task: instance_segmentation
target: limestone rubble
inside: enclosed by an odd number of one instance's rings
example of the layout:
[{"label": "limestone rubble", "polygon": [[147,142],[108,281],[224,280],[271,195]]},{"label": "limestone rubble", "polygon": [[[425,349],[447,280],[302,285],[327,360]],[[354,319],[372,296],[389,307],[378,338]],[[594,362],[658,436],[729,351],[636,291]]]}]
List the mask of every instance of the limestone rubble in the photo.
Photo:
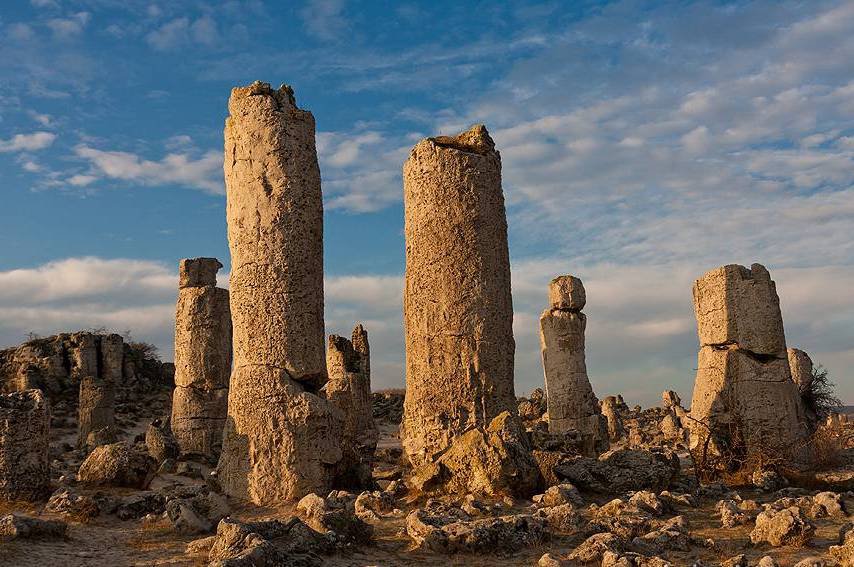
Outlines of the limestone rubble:
[{"label": "limestone rubble", "polygon": [[586,295],[582,280],[570,275],[556,277],[550,282],[549,291],[550,307],[543,312],[540,318],[540,340],[547,395],[549,432],[562,433],[573,429],[581,433],[583,452],[589,456],[596,456],[609,448],[609,436],[608,421],[603,416],[587,375],[585,356],[585,343],[586,315],[581,311],[586,303]]},{"label": "limestone rubble", "polygon": [[230,302],[233,325],[233,362],[228,401],[228,412],[218,470],[221,486],[229,495],[253,500],[257,504],[272,504],[300,498],[311,492],[328,492],[342,454],[340,444],[342,413],[317,393],[326,381],[323,306],[323,209],[315,140],[315,120],[310,112],[297,108],[292,89],[285,85],[275,91],[265,82],[232,89],[225,129],[225,173],[229,246],[231,251]]},{"label": "limestone rubble", "polygon": [[[809,460],[804,448],[807,430],[803,408],[797,388],[791,377],[779,301],[775,285],[766,269],[757,263],[748,268],[736,265],[728,265],[711,271],[695,282],[693,292],[700,344],[698,367],[690,413],[689,426],[691,430],[690,445],[696,459],[705,460],[708,454],[719,454],[726,450],[754,454],[772,452],[800,461]],[[742,442],[743,448],[732,447]]]},{"label": "limestone rubble", "polygon": [[215,458],[219,455],[227,412],[227,397],[232,360],[232,329],[228,290],[216,287],[216,273],[223,265],[214,258],[182,259],[179,266],[179,288],[175,325],[175,389],[173,393],[171,428],[182,454]]}]

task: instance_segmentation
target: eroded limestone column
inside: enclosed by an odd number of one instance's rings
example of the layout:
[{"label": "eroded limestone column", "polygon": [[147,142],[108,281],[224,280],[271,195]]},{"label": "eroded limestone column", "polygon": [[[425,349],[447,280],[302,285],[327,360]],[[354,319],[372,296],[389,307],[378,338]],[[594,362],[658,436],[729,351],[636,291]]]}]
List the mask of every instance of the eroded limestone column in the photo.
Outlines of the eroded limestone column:
[{"label": "eroded limestone column", "polygon": [[337,335],[329,335],[327,354],[327,368],[329,379],[324,388],[327,399],[343,412],[344,420],[342,435],[342,446],[343,458],[339,465],[340,472],[336,482],[342,486],[352,488],[369,488],[373,486],[372,473],[372,466],[379,435],[373,416],[370,380],[370,360],[368,336],[362,325],[356,325],[352,334],[352,341]]},{"label": "eroded limestone column", "polygon": [[516,415],[513,379],[514,344],[507,227],[501,181],[501,160],[485,127],[480,125],[456,136],[423,139],[412,150],[403,168],[405,216],[406,264],[404,299],[404,320],[406,340],[406,393],[402,432],[403,446],[414,466],[423,464],[448,447],[456,437],[472,426],[486,426],[504,410]]},{"label": "eroded limestone column", "polygon": [[175,332],[175,387],[173,394],[171,429],[182,454],[216,458],[220,452],[223,428],[226,420],[228,388],[232,359],[232,329],[228,290],[216,287],[216,273],[223,265],[215,258],[182,259],[179,266],[179,291],[176,309]]},{"label": "eroded limestone column", "polygon": [[87,333],[80,335],[81,343],[75,353],[75,371],[79,380],[78,417],[78,446],[82,447],[87,445],[112,442],[114,435],[116,389],[121,382],[124,354],[123,338],[118,334],[96,335]]},{"label": "eroded limestone column", "polygon": [[694,284],[693,293],[700,343],[697,372],[688,424],[691,431],[690,446],[695,455],[706,447],[706,439],[711,435],[707,450],[717,453],[737,442],[736,436],[744,441],[742,448],[726,449],[751,453],[769,453],[797,460],[808,459],[805,448],[805,417],[797,387],[791,379],[781,312],[776,287],[767,270],[759,264],[753,264],[750,269],[737,265],[728,265],[708,272]]},{"label": "eroded limestone column", "polygon": [[48,402],[41,390],[26,390],[0,396],[0,500],[12,501],[17,500],[33,501],[41,499],[49,493],[49,428],[50,414]]},{"label": "eroded limestone column", "polygon": [[274,90],[267,84],[258,82],[232,90],[225,128],[225,172],[228,230],[231,259],[230,299],[233,327],[233,365],[228,400],[228,412],[219,467],[220,483],[231,496],[250,498],[258,504],[272,504],[299,498],[311,492],[323,494],[329,490],[340,455],[341,412],[316,394],[326,380],[323,309],[323,216],[320,178],[315,145],[315,122],[311,113],[297,108],[291,87]]},{"label": "eroded limestone column", "polygon": [[546,388],[550,433],[563,433],[573,430],[580,432],[584,454],[592,456],[608,450],[608,425],[600,410],[600,406],[588,379],[585,356],[585,339],[586,317],[582,310],[586,303],[586,294],[581,280],[571,275],[564,275],[551,280],[549,288],[550,308],[545,310],[540,317],[540,340]]}]

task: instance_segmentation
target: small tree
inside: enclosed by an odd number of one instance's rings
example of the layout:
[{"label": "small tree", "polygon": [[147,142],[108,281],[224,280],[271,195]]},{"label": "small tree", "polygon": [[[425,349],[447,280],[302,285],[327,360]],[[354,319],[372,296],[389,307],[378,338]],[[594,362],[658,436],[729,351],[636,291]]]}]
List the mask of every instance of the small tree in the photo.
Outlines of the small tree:
[{"label": "small tree", "polygon": [[807,409],[813,413],[817,418],[819,422],[823,421],[832,413],[838,410],[842,405],[841,400],[835,395],[834,388],[835,384],[829,380],[827,369],[820,364],[813,368],[812,373],[812,380],[807,388],[802,394],[802,399]]}]

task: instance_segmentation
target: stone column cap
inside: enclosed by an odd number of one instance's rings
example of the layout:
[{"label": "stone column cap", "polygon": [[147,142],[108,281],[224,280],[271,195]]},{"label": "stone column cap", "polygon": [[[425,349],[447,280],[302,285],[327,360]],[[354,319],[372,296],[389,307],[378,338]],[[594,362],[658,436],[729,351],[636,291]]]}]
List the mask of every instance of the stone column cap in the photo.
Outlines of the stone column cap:
[{"label": "stone column cap", "polygon": [[180,260],[179,269],[179,288],[197,287],[216,286],[216,275],[218,270],[224,266],[215,258],[200,257]]},{"label": "stone column cap", "polygon": [[586,304],[586,292],[582,282],[579,278],[571,275],[563,275],[552,279],[549,285],[549,301],[552,309],[579,311],[583,309]]}]

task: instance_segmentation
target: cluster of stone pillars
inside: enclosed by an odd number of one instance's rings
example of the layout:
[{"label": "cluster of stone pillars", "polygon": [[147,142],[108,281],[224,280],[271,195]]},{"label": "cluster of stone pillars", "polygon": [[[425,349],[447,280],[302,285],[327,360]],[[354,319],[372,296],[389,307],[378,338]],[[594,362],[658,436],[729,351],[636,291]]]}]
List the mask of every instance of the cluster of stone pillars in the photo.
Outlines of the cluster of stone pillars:
[{"label": "cluster of stone pillars", "polygon": [[[333,334],[324,349],[323,252],[323,209],[313,115],[297,107],[292,89],[258,82],[232,91],[225,129],[225,171],[229,246],[231,254],[230,292],[216,287],[216,272],[223,266],[213,257],[181,261],[175,337],[176,370],[171,427],[183,454],[218,458],[219,482],[226,493],[268,506],[340,486],[371,486],[371,464],[379,435],[371,411],[368,333],[358,324],[350,340]],[[468,490],[491,485],[482,475],[502,474],[527,487],[530,452],[515,409],[513,311],[500,156],[484,125],[454,136],[423,139],[413,148],[403,168],[406,251],[404,314],[407,389],[401,433],[403,448],[414,467],[429,467],[449,456],[465,462],[471,441],[481,439],[496,462],[477,470],[477,480],[461,474]],[[701,346],[691,417],[692,449],[737,424],[748,449],[772,446],[797,447],[804,437],[803,410],[797,388],[807,388],[813,372],[807,355],[786,347],[776,289],[766,269],[756,263],[751,269],[729,265],[708,273],[694,284],[694,300]],[[622,434],[615,398],[606,398],[604,416],[588,379],[585,359],[586,293],[580,279],[568,275],[555,278],[549,286],[550,305],[540,317],[540,340],[548,400],[549,430],[556,434],[579,431],[584,453],[596,455]],[[31,497],[47,489],[48,404],[38,389],[0,398],[0,498]],[[111,334],[85,350],[93,359],[80,361],[80,444],[95,431],[112,428],[115,383],[121,378],[122,340]]]}]

